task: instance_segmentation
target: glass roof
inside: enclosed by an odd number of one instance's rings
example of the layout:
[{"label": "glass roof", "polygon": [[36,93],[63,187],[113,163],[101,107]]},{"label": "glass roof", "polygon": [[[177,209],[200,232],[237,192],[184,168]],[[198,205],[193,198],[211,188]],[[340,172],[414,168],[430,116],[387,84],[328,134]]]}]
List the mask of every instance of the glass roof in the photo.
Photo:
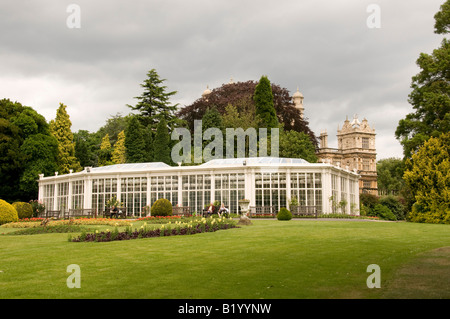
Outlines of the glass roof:
[{"label": "glass roof", "polygon": [[269,157],[250,157],[248,158],[237,158],[215,159],[207,162],[199,166],[207,167],[210,166],[237,165],[241,165],[245,160],[247,165],[271,164],[310,164],[306,160],[299,158],[291,158]]},{"label": "glass roof", "polygon": [[170,168],[171,166],[161,162],[153,162],[151,163],[138,163],[118,164],[105,166],[92,168],[91,169],[92,172],[107,172],[130,171],[134,171],[149,170],[157,168]]}]

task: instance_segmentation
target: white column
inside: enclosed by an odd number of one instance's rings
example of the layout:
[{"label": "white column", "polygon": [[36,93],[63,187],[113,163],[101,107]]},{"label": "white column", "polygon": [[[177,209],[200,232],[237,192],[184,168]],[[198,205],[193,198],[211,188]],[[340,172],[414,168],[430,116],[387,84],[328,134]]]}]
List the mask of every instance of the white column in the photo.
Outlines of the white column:
[{"label": "white column", "polygon": [[179,206],[183,206],[182,195],[182,178],[181,169],[178,173],[178,200]]},{"label": "white column", "polygon": [[53,209],[51,210],[57,210],[58,208],[58,188],[59,186],[57,181],[55,178],[54,191],[54,197],[55,199],[53,205]]},{"label": "white column", "polygon": [[215,200],[215,178],[214,171],[211,170],[210,173],[210,177],[211,185],[210,189],[211,195],[211,202],[214,202]]},{"label": "white column", "polygon": [[332,176],[330,168],[328,169],[324,168],[322,172],[322,212],[325,213],[331,213],[332,211],[332,201],[331,203],[330,198],[332,195]]},{"label": "white column", "polygon": [[72,198],[73,190],[72,183],[73,183],[72,179],[69,178],[68,183],[68,198],[67,211],[68,211],[73,208]]},{"label": "white column", "polygon": [[151,197],[150,199],[151,193],[151,174],[149,173],[146,174],[147,182],[147,192],[146,197],[147,195],[147,200],[146,204],[148,207],[151,203]]},{"label": "white column", "polygon": [[289,167],[286,172],[286,197],[287,201],[286,205],[288,210],[290,210],[291,191],[291,171]]},{"label": "white column", "polygon": [[[38,201],[44,202],[43,201],[44,191],[44,187],[42,183],[40,181],[38,184],[38,199],[37,197]],[[39,174],[39,180],[42,180],[44,176],[44,174]]]},{"label": "white column", "polygon": [[121,203],[122,202],[121,197],[121,177],[120,175],[116,175],[116,188],[117,186],[116,194],[116,198],[119,203]]},{"label": "white column", "polygon": [[347,206],[346,211],[350,212],[347,214],[351,214],[350,206],[351,202],[350,198],[351,182],[350,178],[351,178],[349,174],[348,173],[346,177],[347,189],[347,196],[346,200],[347,202]]},{"label": "white column", "polygon": [[90,176],[84,178],[84,197],[83,201],[84,203],[83,207],[86,209],[91,209],[92,207],[92,180]]},{"label": "white column", "polygon": [[256,204],[255,183],[255,170],[253,167],[251,170],[245,169],[245,175],[244,173],[245,179],[245,199],[249,199],[250,201],[249,206],[255,206]]}]

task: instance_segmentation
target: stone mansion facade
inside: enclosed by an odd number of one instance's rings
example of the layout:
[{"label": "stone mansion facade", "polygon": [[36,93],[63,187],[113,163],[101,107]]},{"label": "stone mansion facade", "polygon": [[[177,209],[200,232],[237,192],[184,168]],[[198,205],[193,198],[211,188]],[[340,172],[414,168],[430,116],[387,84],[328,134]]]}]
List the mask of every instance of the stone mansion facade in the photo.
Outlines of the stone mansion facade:
[{"label": "stone mansion facade", "polygon": [[346,118],[341,129],[338,128],[337,132],[338,148],[330,148],[328,145],[328,135],[325,129],[320,135],[320,147],[316,153],[321,162],[328,163],[357,172],[360,176],[359,185],[360,193],[369,193],[374,195],[378,195],[376,161],[375,129],[371,128],[365,118],[360,122],[356,114],[351,122]]}]

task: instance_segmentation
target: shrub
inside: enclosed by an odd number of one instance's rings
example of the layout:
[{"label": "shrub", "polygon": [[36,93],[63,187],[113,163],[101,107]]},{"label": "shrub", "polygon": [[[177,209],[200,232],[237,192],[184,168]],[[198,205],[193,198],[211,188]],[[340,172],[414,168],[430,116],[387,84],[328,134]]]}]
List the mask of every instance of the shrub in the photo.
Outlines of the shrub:
[{"label": "shrub", "polygon": [[33,215],[33,209],[31,204],[30,203],[22,202],[14,202],[12,205],[16,210],[18,214],[18,218],[20,219],[27,218],[31,218]]},{"label": "shrub", "polygon": [[37,200],[32,200],[31,199],[30,204],[32,207],[33,213],[33,217],[37,217],[41,215],[41,213],[44,213],[45,211],[45,205],[41,202]]},{"label": "shrub", "polygon": [[379,200],[377,196],[370,194],[366,193],[362,193],[361,195],[360,193],[360,203],[362,204],[371,210],[372,209],[376,206],[375,205],[379,203]]},{"label": "shrub", "polygon": [[278,213],[277,215],[277,219],[280,220],[291,220],[292,218],[292,213],[288,210],[286,208],[282,207]]},{"label": "shrub", "polygon": [[172,205],[169,200],[162,198],[155,201],[151,208],[151,215],[154,216],[171,216],[172,214]]},{"label": "shrub", "polygon": [[18,219],[18,214],[15,208],[10,204],[5,201],[0,199],[0,225],[11,222],[17,222],[19,218]]},{"label": "shrub", "polygon": [[397,220],[403,220],[405,217],[405,207],[400,201],[397,197],[390,195],[389,196],[385,196],[380,198],[379,203],[389,208],[396,217]]},{"label": "shrub", "polygon": [[360,209],[360,216],[368,216],[370,215],[370,211],[368,207],[367,207],[363,204],[361,202]]},{"label": "shrub", "polygon": [[395,216],[389,208],[385,206],[380,204],[376,204],[372,212],[373,215],[378,217],[382,219],[389,220],[397,220],[396,216]]}]

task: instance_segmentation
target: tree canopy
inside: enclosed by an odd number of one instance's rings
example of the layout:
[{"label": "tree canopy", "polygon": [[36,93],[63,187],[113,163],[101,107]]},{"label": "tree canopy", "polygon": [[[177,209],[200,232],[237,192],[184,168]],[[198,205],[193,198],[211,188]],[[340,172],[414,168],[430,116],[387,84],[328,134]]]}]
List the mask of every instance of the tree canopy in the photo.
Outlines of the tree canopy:
[{"label": "tree canopy", "polygon": [[441,134],[437,139],[433,137],[426,141],[412,157],[406,161],[407,168],[404,175],[404,179],[416,202],[412,205],[412,211],[408,216],[411,221],[419,222],[440,223],[445,223],[450,224],[450,133]]},{"label": "tree canopy", "polygon": [[126,157],[127,163],[140,163],[145,162],[146,156],[145,150],[146,148],[146,144],[144,138],[143,130],[144,130],[137,117],[132,117],[129,122],[127,127],[125,131],[125,139]]},{"label": "tree canopy", "polygon": [[[202,97],[196,100],[191,104],[181,108],[177,114],[181,119],[185,120],[192,134],[194,130],[194,120],[201,120],[206,112],[208,108],[216,107],[218,112],[223,116],[225,115],[227,106],[230,105],[234,106],[239,114],[249,113],[249,111],[254,112],[255,108],[255,104],[253,97],[258,81],[250,81],[225,84],[212,90],[207,96],[207,98]],[[299,110],[296,109],[292,101],[292,97],[287,89],[283,88],[276,84],[271,83],[271,87],[273,96],[273,103],[277,116],[278,120],[283,126],[285,131],[293,130],[307,134],[310,138],[314,146],[318,147],[318,140],[313,131],[309,128],[309,124],[306,119],[302,119]]]},{"label": "tree canopy", "polygon": [[78,160],[75,156],[75,145],[73,141],[73,134],[71,130],[72,123],[66,109],[68,107],[61,102],[56,114],[56,118],[50,121],[50,130],[51,134],[55,137],[58,142],[58,158],[57,162],[58,168],[58,172],[61,174],[67,174],[71,170],[75,171],[73,172],[81,171],[81,166]]},{"label": "tree canopy", "polygon": [[171,104],[170,98],[178,92],[174,91],[166,92],[167,87],[162,84],[167,79],[161,79],[155,69],[152,69],[147,73],[147,77],[141,85],[144,90],[141,96],[135,97],[139,102],[134,106],[128,105],[132,110],[136,110],[140,112],[140,118],[141,122],[144,127],[150,126],[151,128],[155,129],[161,118],[164,118],[166,122],[171,128],[181,124],[175,113],[176,113],[178,104]]},{"label": "tree canopy", "polygon": [[8,202],[19,201],[27,201],[37,198],[38,186],[36,182],[39,174],[53,175],[57,169],[56,162],[56,157],[58,153],[58,147],[57,140],[50,134],[49,126],[44,117],[28,106],[24,106],[18,102],[13,102],[8,99],[1,99],[0,105],[0,197]]},{"label": "tree canopy", "polygon": [[266,76],[262,76],[259,82],[256,86],[253,98],[255,105],[255,114],[259,127],[266,128],[278,128],[279,124],[276,112],[274,106],[273,97],[270,80]]},{"label": "tree canopy", "polygon": [[[408,101],[413,106],[414,112],[407,114],[405,118],[400,120],[395,133],[396,137],[402,144],[405,158],[410,158],[413,153],[417,151],[420,146],[431,137],[437,137],[442,133],[450,131],[450,42],[444,37],[439,48],[434,50],[431,55],[422,52],[416,62],[421,70],[418,74],[412,77],[411,91]],[[444,34],[449,32],[450,20],[450,0],[448,0],[441,6],[441,10],[435,15],[435,33],[440,34]]]}]

